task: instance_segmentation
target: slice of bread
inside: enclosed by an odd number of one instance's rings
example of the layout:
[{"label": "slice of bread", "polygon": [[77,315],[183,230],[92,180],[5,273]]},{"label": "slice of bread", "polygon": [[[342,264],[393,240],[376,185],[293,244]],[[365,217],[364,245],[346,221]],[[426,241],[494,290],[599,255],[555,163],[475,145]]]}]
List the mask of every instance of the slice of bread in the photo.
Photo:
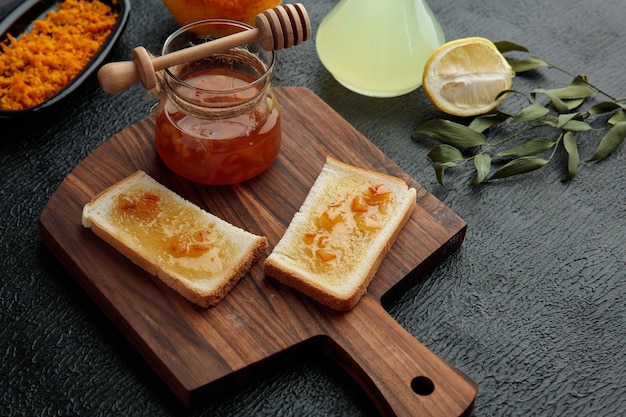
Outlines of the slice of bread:
[{"label": "slice of bread", "polygon": [[159,183],[142,171],[138,171],[96,195],[82,210],[82,224],[147,272],[156,276],[188,300],[202,307],[215,306],[249,270],[252,265],[264,254],[268,246],[266,238],[249,233],[201,209]]},{"label": "slice of bread", "polygon": [[301,207],[294,216],[283,236],[264,263],[264,270],[266,274],[331,308],[342,311],[350,310],[355,306],[366,291],[368,286],[395,239],[410,217],[416,205],[416,190],[407,186],[401,179],[384,174],[351,166],[329,157]]}]

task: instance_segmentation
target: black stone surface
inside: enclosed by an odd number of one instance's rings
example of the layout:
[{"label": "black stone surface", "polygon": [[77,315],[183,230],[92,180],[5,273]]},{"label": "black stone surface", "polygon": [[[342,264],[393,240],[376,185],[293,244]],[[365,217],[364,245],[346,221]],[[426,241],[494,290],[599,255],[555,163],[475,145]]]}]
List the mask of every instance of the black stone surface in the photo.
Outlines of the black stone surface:
[{"label": "black stone surface", "polygon": [[[576,180],[563,184],[561,165],[553,164],[530,175],[476,188],[467,187],[472,171],[462,169],[448,179],[446,189],[437,184],[431,164],[425,157],[432,144],[411,139],[411,132],[424,121],[441,116],[429,103],[421,89],[396,99],[374,99],[356,95],[337,84],[320,63],[313,41],[280,53],[273,83],[278,86],[305,86],[315,92],[412,176],[468,222],[468,233],[462,248],[415,287],[392,303],[389,313],[419,341],[480,384],[474,416],[623,416],[626,410],[626,144],[607,160],[597,164],[584,163]],[[102,93],[94,76],[61,105],[39,116],[0,123],[0,415],[31,416],[174,416],[281,416],[285,415],[336,416],[377,415],[367,398],[345,374],[323,358],[305,357],[255,384],[195,410],[186,410],[41,243],[37,223],[40,212],[61,181],[88,154],[114,134],[148,115],[152,100],[139,85],[115,96]],[[623,0],[432,0],[428,1],[449,39],[480,35],[494,40],[509,39],[528,46],[536,54],[575,73],[584,73],[599,86],[617,96],[626,96],[626,56],[623,52],[626,12]],[[159,0],[133,0],[129,25],[108,59],[127,60],[133,47],[142,45],[155,52],[177,26]],[[543,69],[530,78],[517,77],[518,88],[555,87],[569,80]],[[312,18],[314,30],[336,1],[303,1]],[[583,159],[592,155],[595,140],[579,146]],[[0,1],[0,14],[5,15],[16,1]]]}]

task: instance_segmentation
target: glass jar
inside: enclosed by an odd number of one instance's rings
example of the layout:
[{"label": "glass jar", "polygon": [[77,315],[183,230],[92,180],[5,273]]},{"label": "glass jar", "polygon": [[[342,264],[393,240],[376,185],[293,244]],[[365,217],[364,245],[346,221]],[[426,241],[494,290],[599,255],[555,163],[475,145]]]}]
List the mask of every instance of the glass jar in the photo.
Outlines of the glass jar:
[{"label": "glass jar", "polygon": [[[201,60],[166,69],[162,75],[159,105],[156,111],[156,148],[161,159],[173,172],[191,181],[212,185],[223,185],[239,183],[257,176],[270,166],[279,152],[281,141],[280,113],[278,103],[271,89],[271,78],[274,61],[274,52],[265,50],[258,42],[209,56]],[[165,42],[162,53],[165,54],[251,28],[245,24],[228,20],[205,20],[182,27],[171,35]]]}]

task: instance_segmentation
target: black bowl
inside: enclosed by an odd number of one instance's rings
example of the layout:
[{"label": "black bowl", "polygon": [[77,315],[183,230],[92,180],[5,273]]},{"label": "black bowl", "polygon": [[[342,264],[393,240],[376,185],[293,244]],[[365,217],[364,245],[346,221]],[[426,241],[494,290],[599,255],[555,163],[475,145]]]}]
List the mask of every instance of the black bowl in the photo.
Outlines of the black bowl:
[{"label": "black bowl", "polygon": [[[102,46],[100,50],[77,76],[59,92],[44,102],[30,108],[22,110],[0,110],[0,118],[12,118],[32,114],[46,109],[64,99],[78,87],[101,65],[123,31],[127,22],[130,11],[130,0],[118,0],[114,2],[110,0],[100,0],[118,10],[118,19],[108,39]],[[59,0],[26,0],[10,12],[0,23],[0,42],[5,41],[7,33],[16,37],[30,30],[30,26],[33,21],[42,17],[48,11],[56,8]]]}]

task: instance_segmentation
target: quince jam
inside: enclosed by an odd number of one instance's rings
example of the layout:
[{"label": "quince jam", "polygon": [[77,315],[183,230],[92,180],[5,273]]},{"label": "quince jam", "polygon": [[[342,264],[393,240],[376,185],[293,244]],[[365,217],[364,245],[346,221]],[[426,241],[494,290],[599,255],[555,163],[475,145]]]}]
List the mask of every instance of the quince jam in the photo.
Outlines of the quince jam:
[{"label": "quince jam", "polygon": [[217,274],[228,267],[228,263],[236,250],[226,237],[214,229],[212,222],[207,220],[200,211],[188,206],[182,206],[179,202],[166,198],[161,198],[155,193],[148,191],[129,189],[117,196],[117,201],[109,213],[108,220],[145,258],[153,260],[155,264],[166,262],[175,266],[178,271],[190,277],[206,278],[212,273]]},{"label": "quince jam", "polygon": [[[375,184],[363,189],[357,189],[352,193],[338,195],[333,202],[323,204],[315,208],[316,215],[313,222],[300,232],[301,238],[298,250],[300,257],[311,270],[319,273],[335,271],[345,268],[349,269],[354,266],[388,221],[390,208],[394,201],[393,193],[383,184]],[[337,189],[343,190],[355,188],[339,185]]]}]

